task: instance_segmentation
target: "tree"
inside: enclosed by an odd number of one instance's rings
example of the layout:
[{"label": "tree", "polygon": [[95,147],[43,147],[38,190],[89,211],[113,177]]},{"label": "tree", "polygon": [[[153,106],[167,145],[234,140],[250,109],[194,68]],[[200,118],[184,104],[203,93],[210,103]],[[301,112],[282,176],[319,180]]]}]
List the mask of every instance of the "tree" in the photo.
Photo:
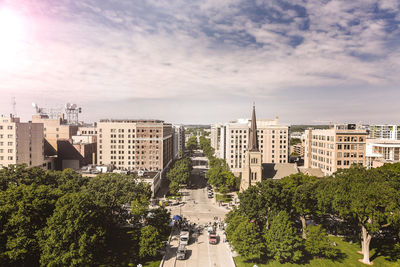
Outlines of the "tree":
[{"label": "tree", "polygon": [[339,252],[333,245],[327,235],[326,230],[319,226],[311,226],[311,225],[307,227],[307,238],[305,242],[305,248],[311,255],[319,257],[333,258],[337,256]]},{"label": "tree", "polygon": [[345,219],[356,219],[359,225],[361,234],[361,244],[363,256],[362,262],[366,264],[370,264],[369,246],[372,238],[383,228],[390,225],[391,218],[395,216],[398,212],[396,208],[398,198],[398,194],[386,177],[383,177],[379,169],[375,169],[367,170],[363,167],[354,165],[350,168],[336,172],[337,188],[333,204],[337,212]]},{"label": "tree", "polygon": [[95,201],[90,193],[82,191],[77,193],[69,193],[60,198],[57,202],[54,212],[47,222],[47,226],[40,234],[40,245],[42,253],[40,257],[40,261],[41,265],[60,266],[83,266],[96,265],[104,252],[106,246],[105,242],[106,228],[103,224],[103,219],[111,214],[104,214],[103,210],[95,204]]},{"label": "tree", "polygon": [[17,266],[28,265],[35,266],[39,264],[40,248],[36,237],[39,231],[45,227],[47,218],[52,214],[56,201],[59,196],[59,191],[55,190],[48,186],[31,184],[31,185],[20,184],[19,186],[11,185],[4,191],[0,191],[0,265],[13,265]]},{"label": "tree", "polygon": [[265,246],[265,242],[262,237],[255,224],[249,221],[249,219],[244,216],[238,214],[230,219],[226,232],[227,236],[235,250],[242,256],[248,259],[260,259],[263,254]]},{"label": "tree", "polygon": [[299,173],[300,174],[294,174],[284,178],[281,181],[284,189],[286,193],[287,200],[291,205],[293,209],[290,212],[298,216],[302,224],[302,236],[305,240],[306,236],[306,217],[316,213],[317,199],[315,195],[315,188],[317,180],[315,177],[311,177],[307,175]]},{"label": "tree", "polygon": [[180,185],[187,184],[189,178],[192,170],[192,163],[190,159],[190,158],[185,157],[175,162],[173,166],[168,172],[166,176],[169,181],[170,181],[170,185],[169,185],[171,193],[176,193],[179,191]]},{"label": "tree", "polygon": [[265,237],[268,252],[270,256],[277,260],[281,262],[290,261],[294,262],[300,260],[303,254],[301,248],[302,247],[301,238],[297,235],[289,216],[285,211],[280,211],[272,220],[270,226],[268,230],[266,230]]},{"label": "tree", "polygon": [[162,247],[161,236],[157,228],[153,226],[149,225],[150,226],[146,226],[141,229],[140,241],[140,245],[139,256],[143,258],[148,257],[153,257],[157,255],[157,250],[161,249]]},{"label": "tree", "polygon": [[161,239],[166,240],[168,237],[170,233],[170,228],[169,224],[171,216],[170,212],[166,209],[163,207],[159,207],[159,208],[151,210],[147,217],[147,225],[154,226],[159,232],[161,236]]},{"label": "tree", "polygon": [[192,153],[194,149],[195,150],[196,149],[198,145],[197,141],[197,137],[195,135],[191,135],[193,136],[190,136],[186,144],[186,148]]}]

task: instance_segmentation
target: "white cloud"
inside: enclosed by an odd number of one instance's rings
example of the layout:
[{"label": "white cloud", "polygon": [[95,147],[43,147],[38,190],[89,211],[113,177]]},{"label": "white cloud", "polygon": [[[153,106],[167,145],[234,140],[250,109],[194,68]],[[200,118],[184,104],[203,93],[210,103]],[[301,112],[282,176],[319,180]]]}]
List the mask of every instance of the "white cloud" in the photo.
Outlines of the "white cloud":
[{"label": "white cloud", "polygon": [[[19,90],[27,96],[57,100],[76,98],[83,103],[100,100],[115,101],[130,99],[162,99],[198,97],[206,101],[222,95],[227,99],[252,95],[261,98],[269,98],[288,88],[327,87],[337,87],[339,91],[348,88],[364,86],[390,87],[399,82],[400,56],[399,46],[390,50],[386,49],[386,42],[396,34],[385,31],[387,21],[374,19],[371,7],[377,1],[369,0],[345,1],[297,1],[307,12],[302,18],[296,9],[285,9],[277,1],[257,1],[260,7],[276,9],[275,15],[284,19],[286,23],[270,22],[275,20],[254,21],[252,13],[242,7],[245,2],[237,0],[227,1],[200,1],[194,2],[182,1],[147,1],[143,7],[137,2],[118,2],[121,8],[111,8],[111,2],[79,1],[73,7],[80,9],[73,12],[62,2],[51,10],[54,14],[46,14],[46,1],[36,5],[42,14],[33,18],[37,24],[36,37],[26,44],[18,67],[0,72],[0,91],[11,94],[13,90]],[[380,4],[381,8],[394,10],[394,1]],[[294,35],[302,40],[297,47],[292,45]],[[62,19],[54,15],[64,9]],[[309,23],[309,29],[304,30],[302,25]],[[253,37],[257,42],[247,40]]]}]

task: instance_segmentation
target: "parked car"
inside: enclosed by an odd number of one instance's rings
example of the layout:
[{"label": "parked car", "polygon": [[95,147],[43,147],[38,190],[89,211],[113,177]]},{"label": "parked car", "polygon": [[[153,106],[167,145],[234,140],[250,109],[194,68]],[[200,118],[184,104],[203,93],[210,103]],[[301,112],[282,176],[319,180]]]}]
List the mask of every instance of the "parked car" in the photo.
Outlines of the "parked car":
[{"label": "parked car", "polygon": [[184,260],[186,257],[186,246],[182,244],[180,245],[179,246],[177,250],[177,254],[176,259],[179,260]]},{"label": "parked car", "polygon": [[213,198],[213,194],[208,194],[208,198]]},{"label": "parked car", "polygon": [[184,232],[183,234],[181,233],[179,241],[180,246],[181,245],[188,245],[189,241],[189,232]]}]

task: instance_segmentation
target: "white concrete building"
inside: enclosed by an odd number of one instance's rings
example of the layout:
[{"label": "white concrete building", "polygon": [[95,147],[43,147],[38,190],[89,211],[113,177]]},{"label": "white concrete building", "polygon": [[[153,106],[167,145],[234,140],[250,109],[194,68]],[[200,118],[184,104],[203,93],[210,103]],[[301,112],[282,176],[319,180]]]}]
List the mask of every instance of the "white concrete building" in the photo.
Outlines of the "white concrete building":
[{"label": "white concrete building", "polygon": [[183,153],[184,152],[185,144],[185,130],[183,126],[181,125],[173,125],[173,157],[174,159],[179,157],[179,152]]},{"label": "white concrete building", "polygon": [[400,140],[376,139],[367,139],[366,158],[366,164],[367,168],[372,168],[381,166],[386,163],[393,163],[400,162]]}]

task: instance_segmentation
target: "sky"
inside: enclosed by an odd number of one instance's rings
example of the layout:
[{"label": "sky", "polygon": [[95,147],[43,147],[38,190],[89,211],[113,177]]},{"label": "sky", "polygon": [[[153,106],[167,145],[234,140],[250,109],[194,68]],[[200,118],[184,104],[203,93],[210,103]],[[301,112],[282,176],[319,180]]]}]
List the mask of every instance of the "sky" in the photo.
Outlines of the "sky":
[{"label": "sky", "polygon": [[175,123],[215,123],[250,117],[252,104],[256,104],[258,118],[274,118],[278,115],[281,122],[292,124],[310,123],[316,124],[335,122],[400,123],[400,0],[290,0],[89,0],[0,0],[0,115],[13,112],[12,98],[16,100],[16,114],[24,120],[29,120],[34,111],[32,101],[41,107],[53,108],[62,107],[68,102],[82,107],[81,120],[91,122],[106,118],[125,119],[153,118]]}]

